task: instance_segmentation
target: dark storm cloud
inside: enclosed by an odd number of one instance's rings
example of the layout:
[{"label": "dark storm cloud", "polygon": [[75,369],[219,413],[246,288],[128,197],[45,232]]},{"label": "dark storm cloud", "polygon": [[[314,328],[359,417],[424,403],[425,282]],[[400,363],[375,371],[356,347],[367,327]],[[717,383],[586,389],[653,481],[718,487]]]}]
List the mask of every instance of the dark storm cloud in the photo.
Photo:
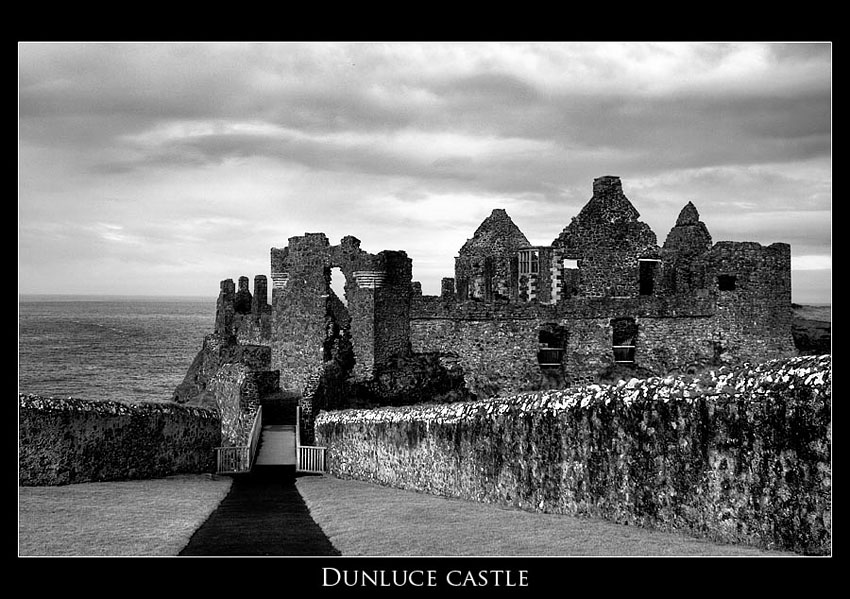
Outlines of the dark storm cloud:
[{"label": "dark storm cloud", "polygon": [[[722,89],[684,90],[665,95],[636,94],[625,86],[599,87],[579,81],[550,90],[499,63],[497,55],[488,57],[489,71],[479,73],[462,70],[422,76],[398,66],[369,45],[343,46],[333,52],[314,51],[308,45],[254,46],[115,44],[36,49],[22,62],[21,95],[22,138],[88,144],[104,143],[164,123],[182,120],[253,120],[310,133],[345,131],[383,133],[412,128],[423,132],[449,130],[472,136],[486,135],[541,141],[563,149],[563,162],[587,160],[593,153],[614,150],[623,155],[616,166],[626,171],[782,161],[829,154],[830,103],[829,88],[795,90],[791,80],[780,97],[759,91],[757,83],[724,93]],[[152,155],[135,157],[143,165],[174,159],[193,165],[235,155],[265,156],[333,170],[359,169],[376,174],[440,177],[440,171],[425,169],[415,160],[389,158],[379,147],[347,157],[346,148],[333,145],[232,135],[189,140],[181,146],[148,149]],[[451,164],[451,178],[478,182],[484,191],[513,191],[517,186],[501,180],[505,158],[470,160],[446,157],[439,165]],[[776,60],[797,61],[823,57],[817,50],[804,46],[772,51]],[[704,54],[709,62],[721,60],[729,50],[721,47]],[[613,68],[601,61],[595,66],[602,81]],[[128,170],[126,165],[97,165],[101,172]],[[544,187],[553,183],[539,172],[532,178]],[[546,166],[551,178],[559,176],[552,159]]]}]

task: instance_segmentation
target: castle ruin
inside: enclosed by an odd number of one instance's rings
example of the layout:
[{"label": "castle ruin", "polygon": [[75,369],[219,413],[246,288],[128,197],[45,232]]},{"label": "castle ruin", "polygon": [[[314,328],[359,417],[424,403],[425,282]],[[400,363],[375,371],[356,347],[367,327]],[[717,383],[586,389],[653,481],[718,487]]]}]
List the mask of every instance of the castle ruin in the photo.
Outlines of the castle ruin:
[{"label": "castle ruin", "polygon": [[[224,364],[242,364],[245,378],[260,381],[252,386],[301,397],[307,415],[313,410],[483,398],[525,391],[614,381],[624,378],[693,373],[709,368],[796,355],[792,331],[790,246],[784,243],[714,242],[693,203],[686,204],[662,245],[625,195],[619,177],[607,176],[594,179],[592,198],[548,246],[533,246],[504,210],[495,209],[458,251],[453,277],[443,278],[440,296],[425,296],[412,277],[412,262],[404,251],[364,252],[357,238],[349,236],[332,246],[322,232],[289,238],[286,248],[271,248],[271,302],[265,276],[255,276],[253,296],[246,277],[240,277],[238,292],[231,278],[222,282],[214,329],[174,396],[180,402],[199,400]],[[333,292],[330,279],[335,268],[345,279],[345,302]]]}]

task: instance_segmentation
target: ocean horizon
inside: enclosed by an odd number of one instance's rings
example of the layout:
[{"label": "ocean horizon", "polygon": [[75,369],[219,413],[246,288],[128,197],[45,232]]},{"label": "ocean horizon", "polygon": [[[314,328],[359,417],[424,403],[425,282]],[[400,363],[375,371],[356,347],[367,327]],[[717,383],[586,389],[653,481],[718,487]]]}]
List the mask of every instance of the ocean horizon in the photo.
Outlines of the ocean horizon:
[{"label": "ocean horizon", "polygon": [[174,296],[62,295],[20,294],[19,298],[18,377],[19,393],[58,397],[129,402],[169,401],[202,345],[204,336],[214,331],[216,299],[208,297]]},{"label": "ocean horizon", "polygon": [[[98,400],[133,402],[170,400],[203,343],[204,337],[214,331],[216,298],[208,296],[57,294],[19,294],[18,381],[19,393]],[[827,302],[800,304],[806,306],[831,307]]]}]

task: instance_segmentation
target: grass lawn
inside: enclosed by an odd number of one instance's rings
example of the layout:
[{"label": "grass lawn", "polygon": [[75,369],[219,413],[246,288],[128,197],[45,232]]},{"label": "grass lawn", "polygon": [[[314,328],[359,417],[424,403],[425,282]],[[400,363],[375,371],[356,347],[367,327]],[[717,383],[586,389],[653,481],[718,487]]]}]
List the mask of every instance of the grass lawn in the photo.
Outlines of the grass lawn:
[{"label": "grass lawn", "polygon": [[181,475],[159,479],[78,484],[63,486],[19,487],[19,556],[167,556],[176,555],[229,491],[232,480],[225,477],[219,478],[208,475]]},{"label": "grass lawn", "polygon": [[343,556],[780,556],[794,553],[769,552],[750,547],[718,544],[684,535],[651,531],[646,529],[615,524],[604,520],[579,518],[561,515],[533,513],[486,504],[439,497],[352,480],[343,480],[328,476],[299,477],[296,484],[313,517]]}]

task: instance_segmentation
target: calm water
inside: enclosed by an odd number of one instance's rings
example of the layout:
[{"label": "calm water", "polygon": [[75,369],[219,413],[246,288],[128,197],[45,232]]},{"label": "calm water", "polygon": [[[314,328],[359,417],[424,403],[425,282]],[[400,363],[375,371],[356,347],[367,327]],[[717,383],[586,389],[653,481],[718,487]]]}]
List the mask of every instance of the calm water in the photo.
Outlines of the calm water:
[{"label": "calm water", "polygon": [[160,401],[170,399],[174,388],[180,383],[201,345],[205,335],[213,331],[216,299],[178,298],[21,296],[19,303],[19,391],[59,397],[76,397],[86,399],[129,401]]}]

